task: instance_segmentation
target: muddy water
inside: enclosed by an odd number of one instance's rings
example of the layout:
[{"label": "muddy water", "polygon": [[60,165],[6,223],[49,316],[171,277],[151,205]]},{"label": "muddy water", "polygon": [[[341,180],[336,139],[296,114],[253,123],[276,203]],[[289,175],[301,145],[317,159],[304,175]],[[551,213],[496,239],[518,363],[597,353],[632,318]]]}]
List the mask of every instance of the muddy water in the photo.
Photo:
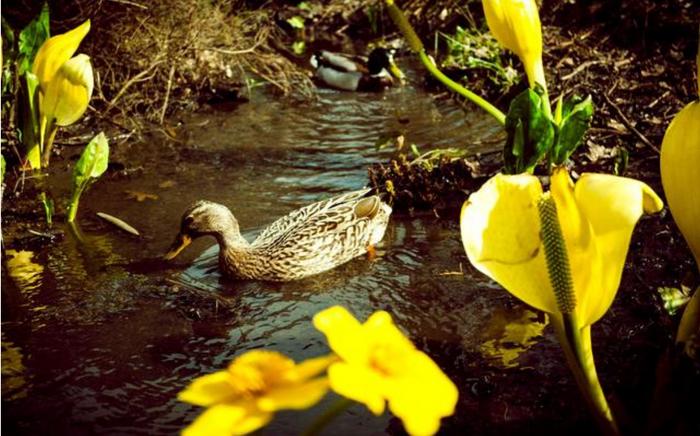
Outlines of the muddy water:
[{"label": "muddy water", "polygon": [[[476,111],[407,86],[381,94],[356,94],[319,90],[317,100],[304,102],[274,99],[262,91],[253,93],[251,101],[225,111],[210,111],[189,117],[168,132],[176,141],[164,141],[160,133],[140,143],[127,143],[113,159],[118,164],[83,197],[77,232],[57,223],[53,241],[28,234],[27,229],[43,230],[40,225],[6,225],[5,267],[2,278],[3,429],[10,434],[175,434],[202,410],[176,401],[176,393],[195,377],[223,368],[233,357],[253,348],[281,350],[297,360],[328,353],[323,336],[310,325],[314,312],[341,303],[363,320],[375,310],[386,309],[418,346],[431,354],[461,388],[458,416],[444,422],[448,433],[494,428],[507,433],[530,419],[559,420],[549,398],[543,401],[539,385],[556,384],[568,378],[550,337],[542,335],[544,321],[466,265],[456,223],[427,218],[394,217],[376,259],[359,258],[330,272],[293,283],[236,282],[221,277],[215,267],[216,248],[211,240],[198,241],[172,265],[158,261],[176,233],[181,213],[190,202],[204,198],[229,205],[250,240],[271,220],[308,203],[367,184],[366,166],[387,159],[394,151],[374,148],[379,137],[401,134],[422,148],[456,146],[484,152],[498,147],[499,127]],[[376,418],[359,406],[347,410],[334,425],[337,434],[370,434],[401,433],[401,425],[387,415]],[[263,434],[297,434],[327,403],[303,414],[280,413]],[[137,227],[143,235],[138,239],[112,228],[95,217],[96,210],[116,215]],[[53,195],[64,199],[68,191],[68,172],[53,174]],[[533,383],[508,396],[509,384],[524,377]],[[564,383],[566,396],[577,395],[570,384]],[[133,195],[151,194],[140,202]]]}]

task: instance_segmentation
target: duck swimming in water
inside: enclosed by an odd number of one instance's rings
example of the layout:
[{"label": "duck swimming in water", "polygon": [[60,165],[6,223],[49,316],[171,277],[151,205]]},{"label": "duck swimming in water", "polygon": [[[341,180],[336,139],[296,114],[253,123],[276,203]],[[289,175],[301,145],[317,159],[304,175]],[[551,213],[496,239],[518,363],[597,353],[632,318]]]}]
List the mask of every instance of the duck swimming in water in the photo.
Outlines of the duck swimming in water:
[{"label": "duck swimming in water", "polygon": [[290,281],[326,271],[368,252],[372,254],[375,246],[383,238],[392,209],[376,195],[369,195],[369,188],[340,195],[303,207],[273,222],[251,244],[241,235],[237,221],[229,209],[223,205],[207,201],[199,201],[190,206],[183,215],[179,232],[169,252],[164,256],[166,260],[174,259],[194,238],[207,235],[215,237],[219,245],[219,269],[226,275],[233,278],[275,281]]},{"label": "duck swimming in water", "polygon": [[344,55],[327,51],[319,51],[313,54],[310,61],[315,71],[316,78],[322,83],[333,88],[350,91],[381,91],[393,85],[394,81],[392,76],[399,80],[403,80],[403,74],[394,62],[392,52],[382,47],[373,49],[368,58],[366,64],[359,63]]}]

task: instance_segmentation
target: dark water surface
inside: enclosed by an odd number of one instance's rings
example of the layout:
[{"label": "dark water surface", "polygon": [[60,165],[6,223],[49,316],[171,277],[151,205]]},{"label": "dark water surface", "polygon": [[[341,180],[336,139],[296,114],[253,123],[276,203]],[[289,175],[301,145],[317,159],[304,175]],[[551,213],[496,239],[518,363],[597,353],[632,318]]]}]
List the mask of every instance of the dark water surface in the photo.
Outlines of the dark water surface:
[{"label": "dark water surface", "polygon": [[[553,399],[542,395],[540,380],[568,380],[552,338],[542,338],[543,320],[465,264],[457,223],[428,218],[393,217],[377,259],[359,258],[330,272],[294,283],[278,284],[227,281],[212,267],[216,252],[211,240],[198,241],[172,265],[158,261],[177,231],[181,213],[190,202],[204,198],[230,206],[249,239],[276,218],[307,203],[366,185],[368,164],[389,159],[392,150],[376,151],[374,144],[380,136],[402,133],[422,147],[466,147],[476,152],[497,149],[499,127],[473,108],[465,110],[451,100],[434,98],[410,86],[380,94],[354,94],[320,90],[316,102],[278,100],[259,92],[251,101],[226,112],[208,112],[191,116],[176,131],[177,143],[154,139],[132,144],[116,158],[126,165],[126,170],[112,170],[83,197],[79,219],[83,242],[60,223],[55,226],[64,233],[51,244],[40,245],[21,228],[8,240],[2,280],[2,429],[10,434],[176,434],[202,410],[176,401],[176,393],[195,377],[224,368],[233,357],[254,348],[276,349],[298,360],[329,352],[322,335],[311,326],[313,313],[340,303],[362,320],[375,310],[386,309],[418,346],[428,352],[460,386],[459,416],[445,421],[444,431],[456,434],[468,429],[490,433],[517,429],[538,415],[549,416],[564,405],[546,409]],[[359,405],[347,411],[333,426],[335,434],[368,434],[401,433],[401,425],[388,416],[374,418]],[[304,414],[280,413],[263,434],[295,434],[327,403]],[[113,229],[93,216],[97,210],[116,215],[140,229],[141,239]],[[68,173],[53,175],[58,182],[54,195],[64,199],[68,191]],[[509,396],[494,394],[508,391],[510,382],[529,379],[533,382]],[[137,202],[124,191],[154,193],[158,198]],[[524,391],[530,396],[512,401]]]}]

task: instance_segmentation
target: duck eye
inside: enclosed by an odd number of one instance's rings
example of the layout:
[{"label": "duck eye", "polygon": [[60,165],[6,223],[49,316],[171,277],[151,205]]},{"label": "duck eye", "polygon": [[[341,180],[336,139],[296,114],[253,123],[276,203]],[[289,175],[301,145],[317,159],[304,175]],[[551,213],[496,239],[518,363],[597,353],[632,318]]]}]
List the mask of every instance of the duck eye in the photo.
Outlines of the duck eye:
[{"label": "duck eye", "polygon": [[195,219],[191,216],[187,216],[183,221],[182,225],[184,226],[182,227],[187,227],[191,226],[194,220]]}]

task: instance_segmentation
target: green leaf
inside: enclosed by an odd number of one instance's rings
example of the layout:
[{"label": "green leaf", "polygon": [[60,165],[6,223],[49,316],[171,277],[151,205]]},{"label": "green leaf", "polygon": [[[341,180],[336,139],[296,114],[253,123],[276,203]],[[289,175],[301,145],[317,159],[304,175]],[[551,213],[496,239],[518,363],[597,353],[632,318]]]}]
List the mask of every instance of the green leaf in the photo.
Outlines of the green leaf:
[{"label": "green leaf", "polygon": [[290,18],[285,21],[293,28],[296,29],[303,29],[305,25],[304,22],[304,18],[300,16],[297,15]]},{"label": "green leaf", "polygon": [[297,40],[299,41],[295,41],[292,45],[292,48],[293,52],[297,55],[301,55],[305,52],[306,48],[305,41],[301,40]]},{"label": "green leaf", "polygon": [[40,130],[38,95],[39,81],[37,77],[28,70],[24,75],[25,81],[25,85],[22,89],[22,95],[19,100],[21,107],[21,124],[20,128],[21,136],[21,140],[25,147],[26,154],[26,158],[32,169],[38,169],[41,167]]},{"label": "green leaf", "polygon": [[86,147],[76,165],[73,172],[73,191],[69,205],[68,221],[73,222],[77,214],[77,210],[80,197],[90,184],[92,182],[101,176],[107,169],[109,158],[109,147],[107,139],[103,131],[96,135]]},{"label": "green leaf", "polygon": [[308,10],[307,11],[311,10],[311,8],[307,2],[303,1],[297,5],[297,8],[304,10]]},{"label": "green leaf", "polygon": [[6,162],[4,156],[5,155],[0,155],[0,184],[4,183],[4,179],[6,168]]},{"label": "green leaf", "polygon": [[50,37],[49,24],[49,13],[48,4],[45,3],[39,15],[24,28],[19,34],[18,51],[18,74],[21,75],[25,72],[30,70],[35,56],[44,41]]},{"label": "green leaf", "polygon": [[589,95],[585,100],[575,95],[563,105],[561,122],[558,127],[555,145],[552,150],[551,157],[552,163],[558,165],[563,164],[581,143],[584,136],[590,125],[593,114],[593,106],[591,97]]},{"label": "green leaf", "polygon": [[39,196],[39,200],[41,201],[45,214],[46,221],[48,226],[52,226],[52,219],[54,212],[54,204],[53,199],[47,196],[45,192],[41,192]]},{"label": "green leaf", "polygon": [[543,100],[537,92],[531,89],[527,89],[516,97],[511,103],[505,124],[507,139],[504,149],[504,172],[508,174],[516,174],[524,172],[532,172],[534,168],[552,147],[555,135],[555,126],[546,114]]}]

